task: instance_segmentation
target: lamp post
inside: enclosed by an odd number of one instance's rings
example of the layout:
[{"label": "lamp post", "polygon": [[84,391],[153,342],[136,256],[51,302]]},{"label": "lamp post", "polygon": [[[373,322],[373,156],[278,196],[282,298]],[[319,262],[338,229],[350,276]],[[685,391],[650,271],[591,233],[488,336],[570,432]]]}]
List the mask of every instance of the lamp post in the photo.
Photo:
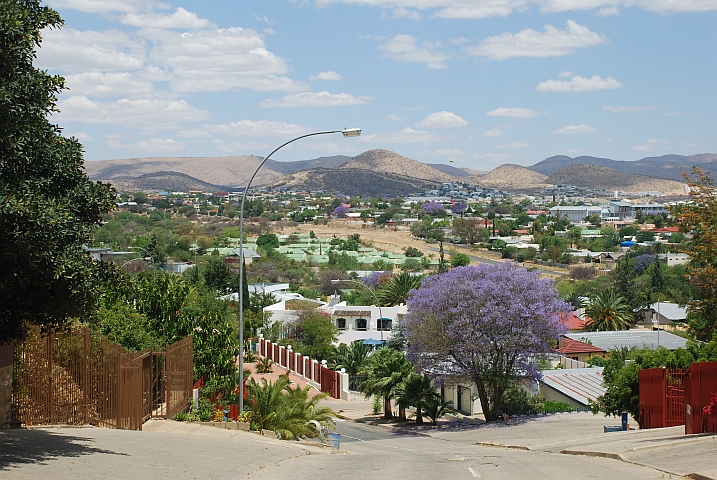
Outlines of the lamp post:
[{"label": "lamp post", "polygon": [[145,260],[143,261],[152,260],[152,258],[150,257],[139,257],[124,262],[120,267],[121,269],[125,269],[123,268],[130,263],[140,260]]},{"label": "lamp post", "polygon": [[[331,280],[331,284],[337,284],[343,282],[350,282],[361,286],[367,289],[372,296],[375,300],[379,310],[379,314],[380,318],[377,320],[381,323],[381,328],[379,329],[381,337],[381,342],[383,347],[383,321],[385,320],[382,314],[381,306],[379,300],[375,294],[374,290],[364,283],[356,280],[350,279],[340,280],[342,279]],[[378,322],[377,325],[378,328]]]},{"label": "lamp post", "polygon": [[243,273],[244,263],[243,240],[244,210],[247,194],[252,182],[260,169],[271,156],[282,148],[298,140],[308,137],[329,134],[342,133],[344,137],[358,137],[361,133],[361,129],[357,128],[345,128],[342,130],[324,131],[311,133],[300,136],[286,142],[275,149],[259,163],[246,185],[243,192],[240,210],[240,216],[239,267],[239,303],[238,307],[239,311],[239,371],[241,375],[241,379],[239,383],[239,411],[243,413],[244,399],[243,356],[244,352],[243,317],[243,299],[244,278]]},{"label": "lamp post", "polygon": [[153,255],[146,249],[142,247],[138,247],[136,246],[134,247],[127,247],[131,250],[136,250],[134,249],[140,250],[144,252],[148,255],[151,260],[153,268],[153,275],[156,275],[156,263]]}]

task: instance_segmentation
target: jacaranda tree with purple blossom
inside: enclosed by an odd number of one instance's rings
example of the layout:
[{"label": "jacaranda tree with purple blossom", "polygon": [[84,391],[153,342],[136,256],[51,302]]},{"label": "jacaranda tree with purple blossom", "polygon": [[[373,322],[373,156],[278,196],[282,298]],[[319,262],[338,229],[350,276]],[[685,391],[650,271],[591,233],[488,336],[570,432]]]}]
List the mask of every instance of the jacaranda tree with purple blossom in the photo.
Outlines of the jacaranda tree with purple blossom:
[{"label": "jacaranda tree with purple blossom", "polygon": [[344,205],[339,205],[333,210],[332,215],[338,218],[346,218],[348,213],[349,213],[349,207],[348,207]]},{"label": "jacaranda tree with purple blossom", "polygon": [[560,320],[560,314],[568,315],[569,305],[558,298],[552,280],[539,278],[539,274],[511,265],[494,265],[482,264],[478,266],[458,267],[444,274],[425,278],[420,288],[408,296],[408,313],[404,321],[405,335],[409,343],[409,354],[417,369],[445,379],[453,377],[471,380],[476,386],[486,420],[491,421],[500,417],[503,392],[519,378],[537,379],[541,376],[534,362],[541,355],[551,351],[551,345],[565,329]]},{"label": "jacaranda tree with purple blossom", "polygon": [[454,214],[460,214],[462,219],[463,214],[467,211],[467,204],[461,201],[457,201],[452,204],[451,208],[451,212]]},{"label": "jacaranda tree with purple blossom", "polygon": [[438,202],[432,201],[433,202],[428,202],[421,205],[421,209],[425,212],[431,215],[436,215],[440,213],[446,209],[443,204]]}]

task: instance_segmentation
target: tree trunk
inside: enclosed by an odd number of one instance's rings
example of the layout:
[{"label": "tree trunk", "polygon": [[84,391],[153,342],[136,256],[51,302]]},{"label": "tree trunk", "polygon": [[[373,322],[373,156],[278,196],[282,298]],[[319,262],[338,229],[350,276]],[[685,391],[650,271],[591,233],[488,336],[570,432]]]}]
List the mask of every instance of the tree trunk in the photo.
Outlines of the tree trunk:
[{"label": "tree trunk", "polygon": [[390,398],[386,397],[384,397],[384,419],[392,419],[393,417]]},{"label": "tree trunk", "polygon": [[406,415],[405,408],[403,405],[399,405],[399,419],[403,421],[407,420],[406,419]]},{"label": "tree trunk", "polygon": [[418,407],[416,407],[416,423],[417,425],[421,425],[424,423],[423,420],[422,411],[420,406]]},{"label": "tree trunk", "polygon": [[490,401],[486,392],[485,385],[482,380],[478,378],[473,378],[474,382],[477,388],[479,397],[485,418],[487,422],[492,421],[497,419],[497,414],[493,414]]}]

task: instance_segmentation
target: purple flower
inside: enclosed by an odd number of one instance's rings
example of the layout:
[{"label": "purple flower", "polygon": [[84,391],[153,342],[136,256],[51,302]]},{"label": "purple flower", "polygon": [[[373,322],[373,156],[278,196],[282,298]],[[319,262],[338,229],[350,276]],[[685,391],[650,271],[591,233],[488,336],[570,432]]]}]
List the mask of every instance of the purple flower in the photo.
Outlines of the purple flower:
[{"label": "purple flower", "polygon": [[642,274],[654,261],[655,257],[649,254],[643,254],[636,257],[635,262],[634,269],[638,274]]},{"label": "purple flower", "polygon": [[556,297],[553,280],[539,278],[539,274],[511,265],[496,265],[482,264],[478,266],[457,267],[444,274],[427,277],[419,289],[410,293],[407,302],[408,312],[404,320],[405,335],[409,343],[409,355],[418,368],[442,376],[468,379],[476,384],[483,409],[488,420],[496,419],[500,413],[500,398],[505,388],[518,378],[538,379],[540,374],[536,367],[536,358],[551,351],[552,345],[566,329],[559,318],[569,313],[569,305]]},{"label": "purple flower", "polygon": [[429,214],[433,214],[445,208],[443,204],[438,202],[433,201],[435,202],[428,202],[422,205],[421,208],[423,210],[427,213]]},{"label": "purple flower", "polygon": [[345,218],[347,215],[349,211],[349,207],[348,207],[344,205],[339,205],[334,209],[333,214],[335,216],[339,218]]},{"label": "purple flower", "polygon": [[467,209],[467,205],[466,203],[461,201],[458,201],[453,203],[451,207],[451,212],[454,214],[461,214],[465,213]]},{"label": "purple flower", "polygon": [[374,290],[378,288],[381,284],[388,280],[392,276],[392,272],[388,271],[377,271],[368,276],[362,279],[363,283],[369,287]]}]

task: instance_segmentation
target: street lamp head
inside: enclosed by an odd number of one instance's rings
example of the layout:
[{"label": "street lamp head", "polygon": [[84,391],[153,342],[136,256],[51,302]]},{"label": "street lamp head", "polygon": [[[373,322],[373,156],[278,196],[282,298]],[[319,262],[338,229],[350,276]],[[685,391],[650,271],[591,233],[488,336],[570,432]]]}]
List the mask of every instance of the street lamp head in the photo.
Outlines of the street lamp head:
[{"label": "street lamp head", "polygon": [[361,129],[359,128],[344,128],[342,131],[343,136],[346,137],[357,137],[361,135]]}]

